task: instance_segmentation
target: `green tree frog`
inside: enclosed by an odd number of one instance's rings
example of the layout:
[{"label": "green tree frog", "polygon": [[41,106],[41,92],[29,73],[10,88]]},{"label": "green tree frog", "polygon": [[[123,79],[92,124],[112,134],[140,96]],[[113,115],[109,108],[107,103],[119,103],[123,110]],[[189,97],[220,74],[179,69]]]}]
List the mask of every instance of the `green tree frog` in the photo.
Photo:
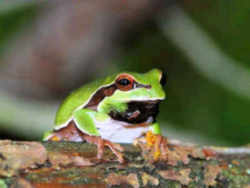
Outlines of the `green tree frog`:
[{"label": "green tree frog", "polygon": [[102,158],[105,146],[109,147],[121,163],[124,162],[122,153],[123,149],[118,143],[132,143],[136,139],[146,135],[146,139],[149,145],[154,145],[155,150],[159,150],[162,138],[159,125],[156,121],[160,101],[165,100],[165,94],[163,87],[166,81],[165,75],[159,69],[154,69],[150,71],[142,74],[130,72],[124,72],[106,77],[106,78],[97,80],[91,83],[87,84],[73,92],[64,100],[56,114],[55,123],[53,130],[46,132],[43,139],[46,141],[73,141],[77,142],[86,141],[97,145],[97,158],[100,159]]}]

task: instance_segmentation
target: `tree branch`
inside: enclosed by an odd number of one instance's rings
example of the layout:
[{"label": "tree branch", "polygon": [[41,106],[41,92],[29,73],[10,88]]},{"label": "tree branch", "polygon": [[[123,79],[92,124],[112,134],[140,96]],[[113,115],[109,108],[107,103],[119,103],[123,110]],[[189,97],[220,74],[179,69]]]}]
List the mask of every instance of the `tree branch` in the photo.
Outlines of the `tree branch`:
[{"label": "tree branch", "polygon": [[129,145],[123,145],[125,149],[124,156],[127,162],[124,164],[119,164],[114,156],[107,148],[102,162],[96,159],[96,146],[85,143],[57,142],[47,142],[43,143],[33,142],[17,142],[5,140],[0,142],[0,178],[0,187],[36,187],[98,187],[110,187],[114,186],[121,187],[131,187],[135,188],[144,187],[207,187],[241,187],[246,188],[250,186],[250,159],[249,148],[234,149],[234,150],[224,148],[220,149],[212,147],[201,147],[193,145],[170,144],[167,157],[156,163],[151,163],[150,155],[144,143],[140,143],[140,148]]}]

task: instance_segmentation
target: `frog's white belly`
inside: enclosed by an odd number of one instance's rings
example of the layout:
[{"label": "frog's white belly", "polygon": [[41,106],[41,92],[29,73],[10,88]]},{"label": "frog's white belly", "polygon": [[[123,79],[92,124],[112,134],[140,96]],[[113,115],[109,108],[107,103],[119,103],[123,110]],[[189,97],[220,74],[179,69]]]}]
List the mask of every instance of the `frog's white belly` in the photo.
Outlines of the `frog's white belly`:
[{"label": "frog's white belly", "polygon": [[102,122],[95,122],[96,124],[96,126],[102,138],[108,140],[112,142],[121,143],[133,143],[134,140],[139,137],[143,135],[143,133],[146,133],[150,128],[149,126],[143,127],[127,128],[124,126],[129,124],[123,122],[110,119],[106,120],[108,121]]}]

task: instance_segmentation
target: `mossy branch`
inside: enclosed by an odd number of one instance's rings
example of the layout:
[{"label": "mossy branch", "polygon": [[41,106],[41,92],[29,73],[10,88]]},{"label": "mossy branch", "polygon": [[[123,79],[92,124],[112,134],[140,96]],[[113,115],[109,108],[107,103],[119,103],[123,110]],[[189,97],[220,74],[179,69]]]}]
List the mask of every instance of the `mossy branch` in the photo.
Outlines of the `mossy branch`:
[{"label": "mossy branch", "polygon": [[131,187],[135,188],[144,187],[232,187],[250,188],[250,155],[248,146],[240,149],[234,148],[235,154],[232,149],[193,146],[195,145],[169,144],[169,150],[168,157],[156,163],[150,163],[150,156],[147,152],[146,146],[141,143],[140,148],[129,145],[123,145],[125,149],[124,154],[127,162],[124,164],[119,164],[116,160],[115,156],[107,149],[105,153],[103,161],[96,160],[96,146],[85,143],[57,142],[46,142],[42,143],[34,142],[17,142],[5,140],[0,142],[0,180],[0,187],[61,187],[110,187],[114,186],[119,187]]}]

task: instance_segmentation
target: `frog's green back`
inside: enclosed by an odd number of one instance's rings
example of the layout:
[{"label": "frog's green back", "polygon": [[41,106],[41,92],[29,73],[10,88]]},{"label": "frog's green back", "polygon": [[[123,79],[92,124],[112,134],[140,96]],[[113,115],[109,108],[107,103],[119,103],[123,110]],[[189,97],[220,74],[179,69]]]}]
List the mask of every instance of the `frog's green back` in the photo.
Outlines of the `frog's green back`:
[{"label": "frog's green back", "polygon": [[117,75],[113,75],[109,77],[108,77],[105,79],[100,79],[85,85],[71,93],[62,103],[59,108],[56,115],[55,124],[56,126],[64,124],[70,120],[72,116],[74,111],[81,106],[86,104],[86,103],[92,95],[94,93],[101,87],[111,84],[114,80],[116,76]]}]

